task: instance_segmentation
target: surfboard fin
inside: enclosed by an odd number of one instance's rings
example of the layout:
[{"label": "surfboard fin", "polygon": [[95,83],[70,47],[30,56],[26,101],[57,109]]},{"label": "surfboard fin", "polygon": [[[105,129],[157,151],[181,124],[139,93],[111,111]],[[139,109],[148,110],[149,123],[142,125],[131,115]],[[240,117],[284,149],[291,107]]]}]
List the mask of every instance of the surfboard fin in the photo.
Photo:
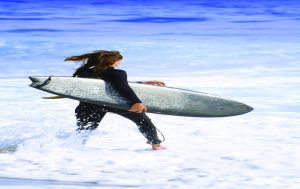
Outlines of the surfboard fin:
[{"label": "surfboard fin", "polygon": [[60,96],[56,96],[58,95],[54,96],[50,96],[42,97],[44,99],[59,99],[64,98],[66,97]]}]

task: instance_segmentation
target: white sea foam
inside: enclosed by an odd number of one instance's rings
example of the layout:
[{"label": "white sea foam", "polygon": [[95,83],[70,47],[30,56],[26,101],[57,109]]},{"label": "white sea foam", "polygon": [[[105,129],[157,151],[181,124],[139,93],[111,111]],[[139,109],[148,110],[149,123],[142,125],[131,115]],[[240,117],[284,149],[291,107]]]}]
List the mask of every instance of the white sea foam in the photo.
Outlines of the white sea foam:
[{"label": "white sea foam", "polygon": [[[268,95],[264,94],[266,87],[273,88],[277,85],[268,82],[268,78],[263,77],[245,76],[243,82],[234,76],[228,77],[228,73],[217,74],[213,72],[204,74],[211,77],[205,81],[201,81],[202,77],[196,77],[186,74],[180,79],[171,76],[163,78],[172,86],[186,86],[192,89],[202,89],[228,96],[232,95],[238,100],[244,100],[255,108],[254,112],[244,115],[235,117],[211,119],[207,118],[189,118],[148,114],[154,123],[164,134],[166,138],[165,144],[169,150],[158,152],[152,152],[134,124],[116,115],[110,114],[105,117],[99,129],[90,136],[87,143],[83,146],[79,137],[74,134],[75,127],[74,110],[78,102],[66,99],[54,100],[43,100],[39,98],[48,94],[30,88],[24,85],[30,81],[23,79],[1,79],[1,109],[6,110],[1,117],[1,136],[5,136],[1,141],[1,145],[17,145],[16,149],[1,152],[2,165],[0,171],[2,184],[12,182],[27,185],[38,185],[42,187],[47,185],[64,186],[83,188],[89,186],[99,187],[103,186],[115,188],[129,187],[152,188],[195,188],[199,187],[216,188],[257,188],[266,187],[279,188],[283,187],[296,188],[299,178],[297,173],[300,169],[300,164],[296,161],[300,158],[299,149],[299,110],[292,109],[283,111],[280,107],[294,102],[299,99],[292,87],[298,81],[272,76],[282,84]],[[280,89],[284,89],[286,95],[281,96]],[[204,87],[199,87],[199,83],[204,83]],[[261,84],[257,84],[256,80],[261,80]],[[248,93],[242,92],[245,87]],[[233,69],[231,73],[239,73]],[[228,83],[235,87],[230,88]],[[140,77],[135,79],[144,79]]]}]

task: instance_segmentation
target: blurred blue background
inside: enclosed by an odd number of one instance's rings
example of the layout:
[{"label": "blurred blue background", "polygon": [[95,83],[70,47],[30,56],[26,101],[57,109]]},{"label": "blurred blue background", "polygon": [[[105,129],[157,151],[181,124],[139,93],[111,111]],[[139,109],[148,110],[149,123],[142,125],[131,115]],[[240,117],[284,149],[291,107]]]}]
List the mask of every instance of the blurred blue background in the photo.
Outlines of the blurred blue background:
[{"label": "blurred blue background", "polygon": [[266,68],[291,68],[299,70],[299,62],[300,4],[295,0],[282,1],[276,0],[269,1],[265,0],[239,1],[231,0],[225,1],[217,0],[163,1],[155,0],[151,1],[133,0],[124,1],[120,0],[87,0],[83,1],[49,0],[40,1],[34,0],[1,0],[0,5],[0,52],[1,60],[0,64],[1,72],[0,77],[24,77],[30,75],[70,75],[78,65],[62,61],[65,57],[88,52],[99,49],[119,50],[125,57],[122,67],[135,75],[145,75],[178,73],[199,70],[247,68],[251,69],[259,67]]}]

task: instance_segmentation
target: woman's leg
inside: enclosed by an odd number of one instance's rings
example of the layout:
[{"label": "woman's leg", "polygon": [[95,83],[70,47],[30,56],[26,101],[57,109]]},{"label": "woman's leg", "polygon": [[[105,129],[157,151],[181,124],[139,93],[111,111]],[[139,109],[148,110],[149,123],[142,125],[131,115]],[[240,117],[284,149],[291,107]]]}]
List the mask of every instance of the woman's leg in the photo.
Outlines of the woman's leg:
[{"label": "woman's leg", "polygon": [[144,113],[139,113],[129,112],[125,110],[118,110],[112,111],[114,110],[108,110],[110,111],[126,118],[134,122],[138,127],[139,131],[143,134],[150,144],[160,144],[162,141],[158,138],[156,128],[149,117],[143,112]]},{"label": "woman's leg", "polygon": [[76,130],[95,130],[98,126],[101,121],[105,115],[107,111],[100,106],[95,105],[86,103],[80,103],[75,110],[75,112],[77,123],[78,129]]},{"label": "woman's leg", "polygon": [[145,136],[148,141],[148,143],[153,145],[152,146],[153,150],[166,149],[163,147],[159,146],[159,145],[162,141],[158,138],[156,130],[156,128],[149,117],[143,112],[144,113],[140,113],[128,112],[127,110],[123,110],[112,108],[100,106],[89,104],[81,103],[76,109],[75,111],[77,120],[78,129],[76,130],[93,130],[97,128],[100,122],[107,112],[110,112],[115,113],[128,119],[132,121],[137,125],[140,132]]}]

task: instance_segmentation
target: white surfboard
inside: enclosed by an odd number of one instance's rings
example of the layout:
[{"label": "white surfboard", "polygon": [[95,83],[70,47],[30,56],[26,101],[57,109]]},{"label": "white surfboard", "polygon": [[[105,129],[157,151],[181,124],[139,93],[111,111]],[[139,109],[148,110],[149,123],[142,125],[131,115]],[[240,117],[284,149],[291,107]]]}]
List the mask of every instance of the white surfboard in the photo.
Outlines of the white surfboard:
[{"label": "white surfboard", "polygon": [[[239,102],[209,94],[177,88],[157,86],[137,83],[129,82],[130,87],[132,88],[147,108],[149,113],[153,113],[170,115],[194,117],[223,117],[240,115],[252,111],[253,108],[245,104]],[[103,105],[110,107],[127,110],[130,108],[130,102],[126,99],[120,96],[117,91],[115,91],[111,84],[100,79],[81,78],[69,77],[57,77],[55,76],[47,77],[41,76],[43,77],[29,77],[32,82],[31,87],[64,97],[89,103]]]}]

